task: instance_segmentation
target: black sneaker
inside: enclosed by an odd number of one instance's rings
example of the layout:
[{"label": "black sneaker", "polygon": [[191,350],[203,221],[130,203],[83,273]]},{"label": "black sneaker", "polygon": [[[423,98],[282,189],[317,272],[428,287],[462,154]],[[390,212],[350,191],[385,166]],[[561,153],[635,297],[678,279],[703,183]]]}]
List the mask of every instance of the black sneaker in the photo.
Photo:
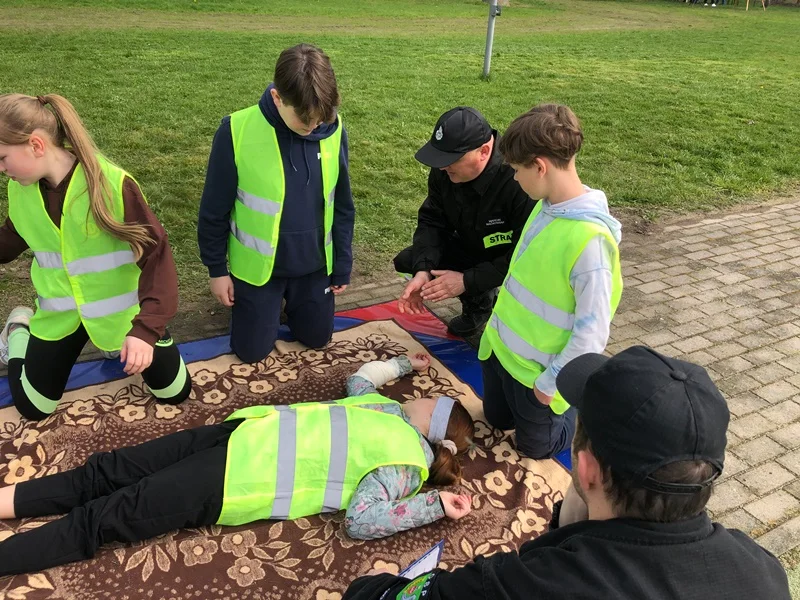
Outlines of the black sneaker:
[{"label": "black sneaker", "polygon": [[489,291],[476,296],[469,296],[465,294],[459,297],[462,307],[462,314],[453,318],[448,325],[448,331],[452,334],[460,337],[467,338],[474,335],[482,330],[491,315],[492,310],[497,297],[497,289],[493,289]]},{"label": "black sneaker", "polygon": [[482,312],[478,313],[472,312],[470,313],[464,313],[451,319],[448,325],[448,332],[459,337],[466,338],[476,334],[484,327],[492,312]]}]

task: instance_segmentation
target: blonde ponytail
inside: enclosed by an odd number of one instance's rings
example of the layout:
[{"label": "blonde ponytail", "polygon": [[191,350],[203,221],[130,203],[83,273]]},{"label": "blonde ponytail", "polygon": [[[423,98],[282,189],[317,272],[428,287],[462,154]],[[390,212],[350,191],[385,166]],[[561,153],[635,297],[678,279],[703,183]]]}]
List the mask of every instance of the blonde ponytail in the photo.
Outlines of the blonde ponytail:
[{"label": "blonde ponytail", "polygon": [[[19,94],[0,95],[0,144],[19,144],[27,142],[34,130],[40,129],[47,133],[55,145],[73,152],[85,172],[92,216],[99,227],[108,234],[130,244],[137,261],[142,255],[145,247],[155,242],[146,225],[115,221],[110,208],[111,196],[110,185],[102,171],[97,156],[97,149],[90,135],[71,103],[60,95],[52,94],[36,97]],[[48,111],[47,104],[53,109]]]}]

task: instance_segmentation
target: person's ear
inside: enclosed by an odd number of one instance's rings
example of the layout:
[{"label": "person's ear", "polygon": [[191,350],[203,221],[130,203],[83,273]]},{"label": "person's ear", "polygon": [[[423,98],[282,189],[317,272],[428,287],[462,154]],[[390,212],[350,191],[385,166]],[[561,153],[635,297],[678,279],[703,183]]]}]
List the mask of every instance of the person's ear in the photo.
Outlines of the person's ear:
[{"label": "person's ear", "polygon": [[546,175],[548,170],[548,164],[545,158],[539,157],[534,158],[534,163],[536,167],[538,176],[542,177]]},{"label": "person's ear", "polygon": [[28,142],[35,157],[40,158],[44,155],[46,144],[44,137],[34,132],[29,138]]},{"label": "person's ear", "polygon": [[580,450],[577,454],[577,464],[576,469],[578,478],[581,488],[586,492],[602,489],[603,485],[603,474],[599,463],[592,453],[587,450]]},{"label": "person's ear", "polygon": [[491,156],[492,150],[491,145],[488,141],[480,147],[480,155],[483,160],[487,159]]},{"label": "person's ear", "polygon": [[270,90],[271,96],[276,105],[281,106],[283,105],[282,100],[277,90],[274,87]]}]

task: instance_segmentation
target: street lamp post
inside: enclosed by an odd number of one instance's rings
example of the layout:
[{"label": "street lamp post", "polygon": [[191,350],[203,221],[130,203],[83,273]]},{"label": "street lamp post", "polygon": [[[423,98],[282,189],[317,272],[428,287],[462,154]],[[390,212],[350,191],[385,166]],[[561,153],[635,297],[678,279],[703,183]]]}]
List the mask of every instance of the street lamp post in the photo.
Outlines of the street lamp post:
[{"label": "street lamp post", "polygon": [[488,79],[490,72],[494,33],[496,17],[500,14],[500,8],[498,5],[498,0],[489,0],[489,13],[484,63],[483,74],[483,79]]}]

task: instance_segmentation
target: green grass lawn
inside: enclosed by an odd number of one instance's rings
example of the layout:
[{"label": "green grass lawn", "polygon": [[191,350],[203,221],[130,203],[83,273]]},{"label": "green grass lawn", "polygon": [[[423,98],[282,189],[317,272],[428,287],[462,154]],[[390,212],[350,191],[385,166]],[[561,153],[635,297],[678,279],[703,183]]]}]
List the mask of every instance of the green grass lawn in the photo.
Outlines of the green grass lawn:
[{"label": "green grass lawn", "polygon": [[[103,150],[137,177],[170,234],[178,265],[184,301],[204,296],[207,276],[198,259],[195,222],[211,139],[221,116],[256,102],[269,80],[279,51],[302,40],[318,44],[331,55],[343,96],[342,114],[350,135],[351,173],[357,209],[356,272],[365,275],[388,271],[392,255],[410,241],[417,209],[425,194],[426,170],[412,159],[414,151],[427,139],[439,114],[460,103],[478,107],[501,132],[518,113],[543,100],[569,103],[583,121],[587,140],[578,163],[586,183],[606,190],[614,206],[633,208],[650,217],[662,212],[710,209],[788,189],[800,181],[800,106],[800,10],[779,7],[745,12],[743,6],[707,8],[668,1],[514,0],[498,20],[491,82],[480,80],[488,9],[478,0],[120,0],[5,0],[0,7],[1,51],[0,90],[38,94],[57,91],[72,100]],[[31,293],[24,271],[7,269],[0,277],[3,309]],[[0,215],[5,212],[5,189],[0,192]]]}]

